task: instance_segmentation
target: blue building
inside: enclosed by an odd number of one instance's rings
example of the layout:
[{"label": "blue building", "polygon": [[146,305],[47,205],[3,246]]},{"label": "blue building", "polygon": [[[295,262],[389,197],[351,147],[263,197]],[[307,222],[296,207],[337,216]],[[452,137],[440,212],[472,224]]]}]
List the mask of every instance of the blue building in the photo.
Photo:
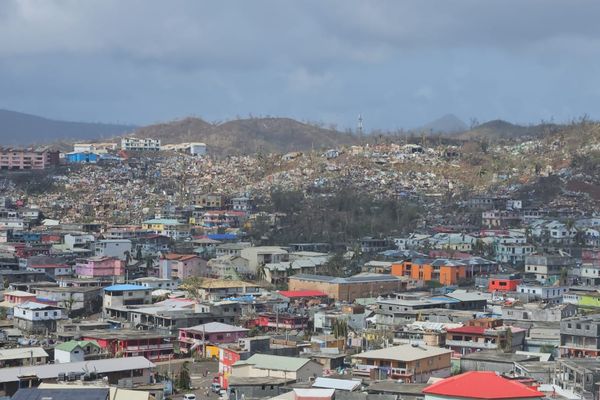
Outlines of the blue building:
[{"label": "blue building", "polygon": [[99,157],[97,154],[88,152],[72,152],[66,154],[66,161],[69,163],[97,163]]}]

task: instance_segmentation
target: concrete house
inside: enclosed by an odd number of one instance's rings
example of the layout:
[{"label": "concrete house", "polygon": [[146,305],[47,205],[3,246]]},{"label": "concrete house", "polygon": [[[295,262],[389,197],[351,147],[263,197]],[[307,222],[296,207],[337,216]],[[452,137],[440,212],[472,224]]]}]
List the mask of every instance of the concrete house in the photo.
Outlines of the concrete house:
[{"label": "concrete house", "polygon": [[408,344],[359,353],[353,356],[353,375],[370,377],[372,373],[378,379],[390,378],[408,383],[426,383],[430,377],[446,377],[451,375],[451,350],[428,346],[415,346]]},{"label": "concrete house", "polygon": [[131,240],[125,239],[105,239],[94,242],[92,246],[95,256],[113,257],[117,258],[121,260],[125,260],[128,253],[130,257],[133,257],[132,250],[132,244]]},{"label": "concrete house", "polygon": [[17,328],[30,333],[45,334],[56,331],[57,322],[65,317],[64,310],[58,307],[32,301],[30,301],[25,303],[15,306],[13,311],[15,324]]},{"label": "concrete house", "polygon": [[0,368],[45,364],[47,362],[48,356],[47,352],[41,347],[29,347],[31,348],[19,347],[21,348],[0,349]]},{"label": "concrete house", "polygon": [[197,276],[202,276],[206,269],[206,261],[199,256],[194,254],[167,254],[162,257],[159,262],[159,277],[165,279],[176,279],[183,280],[190,277]]},{"label": "concrete house", "polygon": [[561,321],[560,326],[560,352],[562,357],[596,357],[600,356],[600,314],[594,314],[585,316],[568,318]]},{"label": "concrete house", "polygon": [[570,257],[551,255],[529,255],[525,257],[525,272],[534,275],[536,280],[543,283],[550,281],[551,282],[557,281],[560,277],[562,269],[567,271],[575,266],[575,260]]},{"label": "concrete house", "polygon": [[69,286],[67,287],[38,287],[34,289],[38,298],[52,300],[60,307],[65,309],[69,314],[74,313],[80,315],[86,313],[94,313],[100,311],[102,300],[102,287],[81,287]]},{"label": "concrete house", "polygon": [[124,269],[123,262],[116,258],[108,257],[99,257],[90,257],[86,259],[78,261],[75,266],[77,277],[88,278],[105,277],[122,276],[124,273]]},{"label": "concrete house", "polygon": [[65,363],[85,361],[93,358],[97,356],[101,353],[101,349],[97,342],[86,340],[79,341],[74,340],[62,343],[56,346],[54,350],[54,363]]},{"label": "concrete house", "polygon": [[246,360],[236,362],[232,368],[231,378],[238,378],[242,377],[255,378],[271,377],[276,378],[290,379],[299,382],[308,382],[315,379],[323,374],[323,365],[309,359],[292,357],[262,354],[255,354]]},{"label": "concrete house", "polygon": [[248,247],[241,250],[240,255],[248,261],[248,268],[252,273],[256,274],[257,268],[266,264],[289,261],[289,255],[288,251],[280,247],[274,246],[258,246],[256,247]]},{"label": "concrete house", "polygon": [[239,339],[246,338],[249,330],[241,327],[217,322],[208,323],[187,328],[183,328],[179,329],[179,336],[180,348],[185,351],[193,351],[194,349],[198,349],[200,344],[205,343],[221,344],[224,343],[236,343]]},{"label": "concrete house", "polygon": [[105,317],[111,314],[111,310],[120,308],[124,306],[148,304],[152,303],[151,289],[139,285],[127,284],[117,284],[104,288],[103,305],[103,310]]}]

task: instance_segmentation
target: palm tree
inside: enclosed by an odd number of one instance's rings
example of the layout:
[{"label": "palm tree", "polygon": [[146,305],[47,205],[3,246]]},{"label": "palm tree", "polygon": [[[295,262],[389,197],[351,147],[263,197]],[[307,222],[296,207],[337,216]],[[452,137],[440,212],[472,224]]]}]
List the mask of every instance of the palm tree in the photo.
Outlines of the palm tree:
[{"label": "palm tree", "polygon": [[131,254],[128,250],[124,252],[125,256],[125,266],[128,266],[130,264],[131,260]]},{"label": "palm tree", "polygon": [[346,321],[344,320],[336,319],[333,324],[332,330],[332,334],[337,338],[346,338],[348,333],[348,326]]},{"label": "palm tree", "polygon": [[259,281],[263,281],[266,280],[266,268],[264,264],[262,264],[257,267],[256,275],[256,279]]},{"label": "palm tree", "polygon": [[142,255],[142,247],[140,246],[138,246],[136,252],[136,254],[135,259],[139,261],[142,260],[143,256]]}]

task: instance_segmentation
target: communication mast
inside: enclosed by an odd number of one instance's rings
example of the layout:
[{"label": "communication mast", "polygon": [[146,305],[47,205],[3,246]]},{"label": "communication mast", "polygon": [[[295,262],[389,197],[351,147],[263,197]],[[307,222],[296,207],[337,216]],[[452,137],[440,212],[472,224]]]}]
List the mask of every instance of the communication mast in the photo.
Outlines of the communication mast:
[{"label": "communication mast", "polygon": [[363,119],[361,114],[360,113],[358,117],[357,132],[359,136],[362,136],[363,134]]}]

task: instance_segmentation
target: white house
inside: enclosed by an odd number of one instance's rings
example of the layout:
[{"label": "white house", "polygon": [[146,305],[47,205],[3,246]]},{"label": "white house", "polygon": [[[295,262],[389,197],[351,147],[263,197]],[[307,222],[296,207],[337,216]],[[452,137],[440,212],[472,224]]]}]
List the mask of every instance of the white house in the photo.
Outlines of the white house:
[{"label": "white house", "polygon": [[57,321],[65,318],[62,308],[32,301],[31,301],[14,306],[13,316],[16,327],[30,333],[47,334],[56,330]]},{"label": "white house", "polygon": [[60,345],[55,346],[54,353],[54,363],[62,363],[79,362],[84,361],[91,356],[97,355],[101,353],[101,349],[96,341],[88,340],[79,341],[71,340],[71,341],[59,344]]},{"label": "white house", "polygon": [[64,236],[64,243],[68,249],[83,248],[88,248],[95,240],[94,235],[90,234],[68,234]]},{"label": "white house", "polygon": [[523,294],[531,295],[531,299],[551,300],[558,299],[562,299],[562,296],[568,291],[568,287],[544,285],[537,283],[526,282],[518,285],[516,291]]},{"label": "white house", "polygon": [[121,149],[127,151],[157,151],[161,150],[161,142],[159,139],[143,138],[137,138],[130,137],[126,138],[121,138]]},{"label": "white house", "polygon": [[207,154],[207,147],[205,143],[193,142],[195,143],[189,143],[189,150],[191,155],[198,155],[202,156]]},{"label": "white house", "polygon": [[131,254],[132,248],[132,244],[131,240],[125,239],[105,239],[97,241],[93,245],[94,255],[97,256],[113,257],[118,258],[121,260],[125,260],[127,254],[134,256]]}]

